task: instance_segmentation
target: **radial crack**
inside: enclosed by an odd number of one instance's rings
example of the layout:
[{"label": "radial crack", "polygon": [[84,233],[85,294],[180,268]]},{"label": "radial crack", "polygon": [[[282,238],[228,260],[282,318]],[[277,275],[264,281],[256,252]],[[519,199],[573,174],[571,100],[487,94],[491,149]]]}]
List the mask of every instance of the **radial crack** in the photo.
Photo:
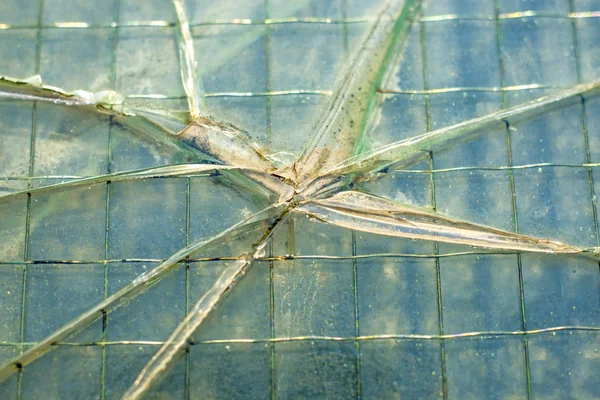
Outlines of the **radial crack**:
[{"label": "radial crack", "polygon": [[0,368],[0,382],[53,349],[54,345],[72,336],[97,320],[107,313],[111,312],[135,298],[157,283],[174,270],[180,262],[193,253],[199,251],[207,251],[229,241],[234,241],[246,236],[256,230],[264,231],[264,225],[271,226],[274,212],[278,216],[286,206],[269,207],[209,239],[196,241],[177,252],[153,269],[140,275],[129,284],[105,299],[60,328],[23,353],[22,355]]},{"label": "radial crack", "polygon": [[180,67],[182,82],[185,90],[192,119],[196,119],[201,115],[201,111],[204,94],[204,88],[198,73],[197,68],[198,68],[195,56],[193,40],[190,29],[189,22],[185,8],[184,0],[173,0],[173,4],[178,18],[179,34],[180,38],[178,43]]}]

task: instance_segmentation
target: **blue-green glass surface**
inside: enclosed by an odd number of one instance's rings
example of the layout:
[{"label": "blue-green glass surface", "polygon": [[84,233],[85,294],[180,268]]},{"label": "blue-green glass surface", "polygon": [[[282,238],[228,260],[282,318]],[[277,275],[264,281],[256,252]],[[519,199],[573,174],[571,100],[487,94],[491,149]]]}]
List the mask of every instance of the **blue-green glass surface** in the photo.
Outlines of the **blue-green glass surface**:
[{"label": "blue-green glass surface", "polygon": [[[596,261],[576,256],[516,254],[473,254],[470,247],[387,237],[335,227],[301,216],[278,229],[266,255],[274,258],[257,262],[192,337],[184,357],[146,397],[170,399],[356,398],[491,399],[600,398],[600,270]],[[209,238],[267,206],[223,175],[108,183],[0,200],[0,366],[194,240]],[[483,115],[575,85],[600,79],[600,2],[592,0],[424,0],[422,18],[412,22],[402,53],[392,60],[391,75],[377,94],[377,126],[365,139],[365,150]],[[198,66],[206,93],[204,110],[215,118],[234,124],[270,153],[299,154],[383,0],[263,0],[225,1],[186,0]],[[598,213],[595,195],[600,191],[599,166],[583,164],[600,162],[600,99],[593,98],[489,132],[475,140],[430,155],[405,170],[386,169],[377,180],[361,183],[360,188],[374,194],[500,229],[587,246],[598,246]],[[0,75],[24,77],[39,73],[46,84],[69,90],[114,90],[158,109],[184,110],[188,108],[181,82],[175,11],[169,0],[66,1],[62,0],[4,0],[0,6]],[[172,274],[0,384],[0,399],[119,399],[186,314],[225,268],[227,260],[204,260],[200,257],[239,256],[237,241],[178,264]],[[150,134],[135,131],[118,117],[53,104],[0,99],[0,195],[83,177],[197,160],[176,146],[153,140]],[[557,327],[571,327],[561,332],[543,332]],[[536,164],[527,168],[496,168]]]}]

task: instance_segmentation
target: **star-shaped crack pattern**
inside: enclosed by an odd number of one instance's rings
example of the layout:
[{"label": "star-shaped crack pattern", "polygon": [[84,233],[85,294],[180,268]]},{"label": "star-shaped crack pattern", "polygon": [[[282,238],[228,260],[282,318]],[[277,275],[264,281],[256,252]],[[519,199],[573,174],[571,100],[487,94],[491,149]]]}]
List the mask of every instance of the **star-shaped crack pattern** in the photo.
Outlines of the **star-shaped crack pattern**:
[{"label": "star-shaped crack pattern", "polygon": [[109,174],[26,190],[3,196],[0,201],[34,193],[58,191],[73,187],[160,177],[189,176],[206,173],[226,174],[236,188],[271,203],[268,207],[211,238],[193,242],[61,328],[0,369],[0,381],[53,349],[53,345],[64,340],[148,289],[166,276],[193,253],[206,254],[224,244],[247,237],[259,238],[246,246],[246,251],[231,261],[213,285],[191,309],[189,313],[140,373],[123,398],[136,399],[144,395],[180,357],[192,335],[218,303],[243,277],[253,262],[265,257],[268,245],[284,221],[304,215],[332,225],[387,236],[473,246],[485,250],[558,254],[579,254],[583,257],[599,258],[598,249],[581,247],[552,240],[518,234],[452,218],[437,212],[379,197],[360,190],[362,182],[377,180],[381,171],[390,168],[406,168],[420,161],[431,153],[494,131],[507,122],[529,118],[595,95],[600,91],[600,82],[587,83],[510,108],[373,149],[366,149],[364,140],[375,105],[375,94],[387,76],[389,61],[402,50],[408,24],[419,12],[420,1],[389,0],[378,15],[311,136],[308,144],[293,163],[279,162],[247,134],[234,126],[203,116],[201,111],[203,90],[198,80],[191,36],[183,2],[173,0],[179,21],[181,73],[190,111],[189,121],[163,111],[131,106],[115,91],[96,93],[81,91],[68,93],[56,88],[44,86],[39,77],[24,79],[0,78],[0,96],[12,99],[43,101],[88,109],[121,117],[124,123],[137,130],[158,129],[172,144],[202,157],[203,162],[166,166]]}]

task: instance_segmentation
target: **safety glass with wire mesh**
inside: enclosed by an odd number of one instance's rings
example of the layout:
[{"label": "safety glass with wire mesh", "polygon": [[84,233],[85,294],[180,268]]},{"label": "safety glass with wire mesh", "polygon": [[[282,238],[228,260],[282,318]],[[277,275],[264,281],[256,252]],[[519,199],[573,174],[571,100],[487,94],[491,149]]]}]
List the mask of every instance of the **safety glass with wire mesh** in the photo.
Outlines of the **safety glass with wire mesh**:
[{"label": "safety glass with wire mesh", "polygon": [[600,2],[592,0],[523,1],[313,0],[257,0],[211,2],[203,0],[112,0],[98,3],[85,0],[5,0],[0,7],[0,399],[77,398],[334,398],[600,398],[595,371],[600,367],[600,278],[597,204],[600,131]]}]

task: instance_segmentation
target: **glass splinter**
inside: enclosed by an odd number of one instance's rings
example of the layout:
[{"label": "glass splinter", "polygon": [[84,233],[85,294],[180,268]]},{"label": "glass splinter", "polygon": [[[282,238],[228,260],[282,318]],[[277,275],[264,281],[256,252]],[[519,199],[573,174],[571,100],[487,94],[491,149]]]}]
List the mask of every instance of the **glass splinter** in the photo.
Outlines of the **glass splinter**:
[{"label": "glass splinter", "polygon": [[204,88],[197,72],[197,64],[194,52],[194,46],[184,2],[183,0],[173,0],[173,4],[175,8],[178,21],[180,39],[178,44],[180,63],[181,77],[188,101],[191,117],[194,119],[200,116],[204,93]]},{"label": "glass splinter", "polygon": [[197,251],[207,251],[221,245],[248,235],[256,230],[263,231],[265,226],[271,226],[273,222],[273,213],[284,208],[283,206],[275,207],[271,206],[266,209],[237,224],[215,236],[206,240],[199,240],[180,250],[156,267],[149,271],[139,276],[129,284],[65,325],[29,349],[16,359],[0,368],[0,382],[8,377],[21,368],[29,364],[54,348],[54,344],[58,343],[72,336],[103,316],[138,296],[157,283],[174,270],[179,262]]},{"label": "glass splinter", "polygon": [[600,80],[590,83],[580,84],[574,87],[515,106],[453,125],[396,142],[347,159],[331,169],[327,174],[333,175],[338,174],[354,173],[367,174],[376,172],[390,165],[395,164],[400,168],[408,166],[417,161],[429,152],[442,150],[480,135],[493,131],[509,120],[513,122],[517,120],[527,118],[563,107],[577,101],[582,97],[592,98],[600,93]]},{"label": "glass splinter", "polygon": [[[120,122],[136,130],[148,130],[150,124],[154,129],[159,128],[162,134],[168,136],[182,129],[190,119],[186,112],[184,116],[177,112],[173,112],[166,110],[159,110],[135,103],[127,99],[121,94],[112,90],[103,91],[94,93],[86,90],[78,90],[69,92],[57,87],[42,84],[42,79],[38,74],[29,78],[21,79],[0,76],[0,98],[25,101],[38,101],[74,107],[81,107],[87,110],[93,110],[103,114],[107,114],[119,117],[125,117]],[[147,125],[141,122],[146,121]]]},{"label": "glass splinter", "polygon": [[598,257],[597,249],[587,249],[575,247],[556,241],[516,234],[450,218],[438,213],[403,204],[357,191],[346,191],[327,199],[310,201],[296,208],[322,221],[350,229],[390,236],[467,245],[484,248],[505,251],[551,253],[550,254],[583,254]]},{"label": "glass splinter", "polygon": [[288,174],[296,174],[296,181],[304,183],[309,182],[325,171],[360,151],[367,120],[375,104],[377,90],[380,86],[390,60],[399,49],[407,35],[409,21],[419,8],[420,1],[391,0],[387,2],[369,31],[366,39],[348,68],[325,113],[317,125],[308,144],[299,158]]},{"label": "glass splinter", "polygon": [[251,258],[247,257],[230,263],[211,288],[201,298],[182,322],[143,369],[134,383],[123,396],[122,399],[132,400],[141,398],[153,385],[158,383],[171,369],[174,363],[178,361],[188,342],[189,338],[201,324],[209,313],[228,290],[243,276],[243,272],[251,262]]},{"label": "glass splinter", "polygon": [[[213,173],[229,171],[239,171],[250,174],[253,176],[263,176],[267,179],[274,180],[270,175],[258,169],[246,168],[226,165],[204,164],[197,163],[193,164],[188,164],[170,165],[108,174],[73,180],[66,182],[19,191],[0,196],[1,199],[6,199],[24,194],[34,194],[71,188],[81,186],[89,186],[102,183],[111,182],[118,182],[156,178],[163,178],[181,176],[194,176],[207,175]],[[276,183],[266,187],[277,187]]]},{"label": "glass splinter", "polygon": [[254,260],[265,255],[265,248],[279,224],[290,210],[286,209],[265,232],[255,249],[254,253],[229,264],[213,285],[200,299],[194,306],[191,311],[142,370],[133,384],[124,395],[122,399],[133,400],[141,398],[152,386],[160,381],[172,367],[188,344],[190,338],[217,304],[244,275]]},{"label": "glass splinter", "polygon": [[253,168],[265,171],[271,171],[275,169],[274,165],[266,158],[257,144],[244,132],[230,125],[220,123],[209,118],[199,117],[176,135],[179,140],[223,163],[229,165],[235,165]]}]

